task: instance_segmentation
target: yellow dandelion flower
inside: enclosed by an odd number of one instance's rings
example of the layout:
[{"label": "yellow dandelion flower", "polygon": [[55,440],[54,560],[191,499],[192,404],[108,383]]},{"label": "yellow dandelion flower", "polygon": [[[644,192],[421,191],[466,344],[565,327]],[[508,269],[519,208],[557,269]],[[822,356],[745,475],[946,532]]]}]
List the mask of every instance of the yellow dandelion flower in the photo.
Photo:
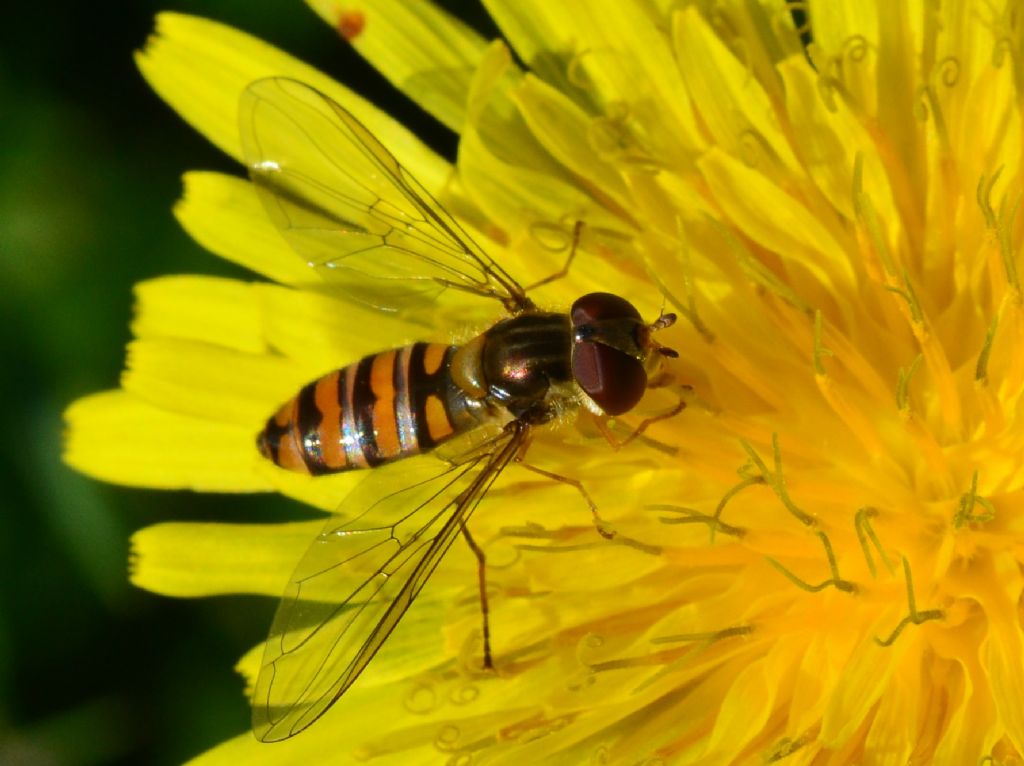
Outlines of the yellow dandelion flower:
[{"label": "yellow dandelion flower", "polygon": [[[616,535],[601,537],[574,487],[510,467],[471,519],[472,534],[485,550],[494,670],[483,670],[476,559],[457,543],[368,669],[317,725],[280,744],[261,744],[247,731],[198,758],[202,764],[259,762],[745,764],[1019,763],[1024,752],[1024,555],[1016,505],[1024,489],[1024,424],[1018,421],[1024,379],[1024,310],[1020,283],[1024,16],[1006,0],[651,3],[486,2],[516,57],[425,2],[313,0],[315,9],[390,79],[461,138],[454,168],[345,87],[256,40],[205,20],[165,14],[138,64],[157,92],[224,151],[242,160],[237,106],[250,83],[273,76],[305,82],[354,114],[525,285],[563,263],[575,221],[583,222],[578,254],[568,274],[530,293],[539,305],[564,308],[586,291],[612,290],[653,318],[664,303],[686,318],[663,335],[682,355],[668,370],[687,390],[687,409],[621,450],[569,422],[535,432],[529,463],[582,482]],[[431,312],[379,313],[320,282],[272,226],[249,180],[194,172],[175,214],[200,244],[274,282],[167,276],[138,286],[138,313],[122,389],[86,398],[69,408],[68,462],[86,473],[123,484],[222,492],[276,491],[333,511],[361,472],[314,479],[278,469],[259,456],[252,440],[269,414],[307,381],[368,354],[416,340],[465,339],[500,314],[472,296],[446,293]],[[162,524],[135,536],[132,578],[141,587],[177,596],[243,592],[277,596],[321,523]],[[622,435],[667,401],[653,392],[612,430]],[[259,645],[238,668],[252,684],[263,654]],[[410,457],[409,476],[435,459]]]}]

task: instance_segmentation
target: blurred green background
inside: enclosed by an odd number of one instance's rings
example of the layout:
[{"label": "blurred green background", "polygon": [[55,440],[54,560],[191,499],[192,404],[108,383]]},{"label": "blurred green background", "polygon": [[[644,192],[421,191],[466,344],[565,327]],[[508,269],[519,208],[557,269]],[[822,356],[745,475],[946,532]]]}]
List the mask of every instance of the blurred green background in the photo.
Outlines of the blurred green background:
[{"label": "blurred green background", "polygon": [[[0,461],[0,765],[178,763],[248,728],[248,713],[233,666],[237,658],[265,635],[275,605],[266,600],[240,597],[181,602],[134,590],[126,579],[127,541],[134,530],[163,519],[279,519],[296,510],[275,498],[231,497],[133,490],[103,485],[73,473],[60,462],[61,412],[75,397],[116,386],[122,364],[135,282],[168,272],[246,276],[202,251],[177,227],[170,210],[179,193],[181,173],[194,167],[240,172],[151,93],[134,67],[131,53],[144,43],[159,9],[177,10],[216,18],[256,35],[308,61],[374,99],[415,128],[438,149],[452,156],[456,141],[390,87],[303,4],[212,0],[206,2],[134,3],[20,3],[6,8],[0,31],[0,357],[4,414]],[[496,33],[477,4],[442,2],[491,36]]]}]

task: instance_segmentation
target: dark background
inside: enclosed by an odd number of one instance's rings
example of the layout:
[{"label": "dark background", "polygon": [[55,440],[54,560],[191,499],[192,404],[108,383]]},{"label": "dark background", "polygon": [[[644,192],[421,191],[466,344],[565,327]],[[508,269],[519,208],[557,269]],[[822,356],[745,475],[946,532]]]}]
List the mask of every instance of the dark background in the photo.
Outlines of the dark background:
[{"label": "dark background", "polygon": [[[61,412],[74,398],[117,385],[131,314],[131,285],[165,273],[244,274],[200,250],[177,226],[170,212],[184,171],[199,168],[240,171],[150,92],[133,65],[132,52],[144,43],[159,9],[178,10],[216,18],[263,38],[326,71],[383,105],[451,157],[456,140],[393,90],[302,3],[253,3],[247,0],[163,3],[16,3],[5,9],[0,29],[0,390],[3,404],[0,481],[0,763],[83,766],[113,763],[177,763],[248,727],[248,713],[233,666],[238,657],[266,633],[274,605],[267,600],[241,597],[182,602],[134,590],[126,578],[127,541],[133,530],[165,519],[265,519],[293,513],[295,508],[272,498],[241,498],[124,489],[101,484],[73,473],[60,462]],[[475,3],[445,2],[491,37],[496,33]]]}]

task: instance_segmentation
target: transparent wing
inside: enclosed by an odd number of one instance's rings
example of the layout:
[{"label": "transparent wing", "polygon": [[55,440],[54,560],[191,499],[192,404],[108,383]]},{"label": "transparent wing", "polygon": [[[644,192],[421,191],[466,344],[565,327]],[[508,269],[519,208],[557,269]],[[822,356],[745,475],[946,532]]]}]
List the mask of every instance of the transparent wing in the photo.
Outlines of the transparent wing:
[{"label": "transparent wing", "polygon": [[498,299],[511,311],[530,305],[522,287],[477,245],[461,226],[362,124],[339,104],[310,86],[288,78],[268,78],[249,84],[240,104],[240,126],[243,151],[250,175],[272,220],[301,257],[324,276],[360,300],[381,308],[397,308],[416,294],[436,295],[447,286]]},{"label": "transparent wing", "polygon": [[345,522],[332,519],[312,543],[292,577],[275,616],[254,691],[252,721],[257,738],[266,742],[283,740],[298,733],[318,719],[356,679],[394,629],[458,534],[462,525],[500,473],[521,447],[528,428],[517,423],[450,464],[428,459],[405,461],[374,469],[344,501]]}]

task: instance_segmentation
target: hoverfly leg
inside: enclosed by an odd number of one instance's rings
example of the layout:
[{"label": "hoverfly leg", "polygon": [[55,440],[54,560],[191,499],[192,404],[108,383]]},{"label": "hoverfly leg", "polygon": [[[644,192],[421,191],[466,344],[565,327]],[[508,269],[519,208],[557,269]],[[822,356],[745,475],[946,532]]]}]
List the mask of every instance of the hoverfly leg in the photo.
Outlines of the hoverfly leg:
[{"label": "hoverfly leg", "polygon": [[[665,443],[644,435],[645,431],[655,423],[672,418],[681,413],[687,406],[684,396],[681,392],[675,405],[665,412],[646,418],[631,432],[624,438],[617,437],[608,426],[608,418],[595,416],[594,421],[598,430],[613,449],[617,451],[625,447],[635,440],[640,439],[650,446],[668,454],[673,454],[677,453],[677,448]],[[682,390],[689,390],[690,386],[683,386]]]},{"label": "hoverfly leg", "polygon": [[469,547],[477,559],[478,565],[478,576],[479,594],[483,628],[483,665],[485,670],[494,670],[490,641],[489,612],[489,607],[487,595],[485,566],[486,558],[483,549],[475,542],[464,521],[460,521],[460,529]]},{"label": "hoverfly leg", "polygon": [[579,480],[536,467],[521,460],[515,461],[522,467],[532,472],[554,481],[566,484],[574,488],[582,497],[591,511],[594,525],[598,533],[606,539],[614,539],[616,533],[607,522],[601,518],[597,506],[583,485]]},{"label": "hoverfly leg", "polygon": [[576,255],[579,242],[584,224],[582,220],[577,220],[574,226],[569,255],[562,267],[557,271],[538,281],[526,286],[524,290],[529,291],[541,286],[558,280],[565,277],[569,272],[572,263]]}]

